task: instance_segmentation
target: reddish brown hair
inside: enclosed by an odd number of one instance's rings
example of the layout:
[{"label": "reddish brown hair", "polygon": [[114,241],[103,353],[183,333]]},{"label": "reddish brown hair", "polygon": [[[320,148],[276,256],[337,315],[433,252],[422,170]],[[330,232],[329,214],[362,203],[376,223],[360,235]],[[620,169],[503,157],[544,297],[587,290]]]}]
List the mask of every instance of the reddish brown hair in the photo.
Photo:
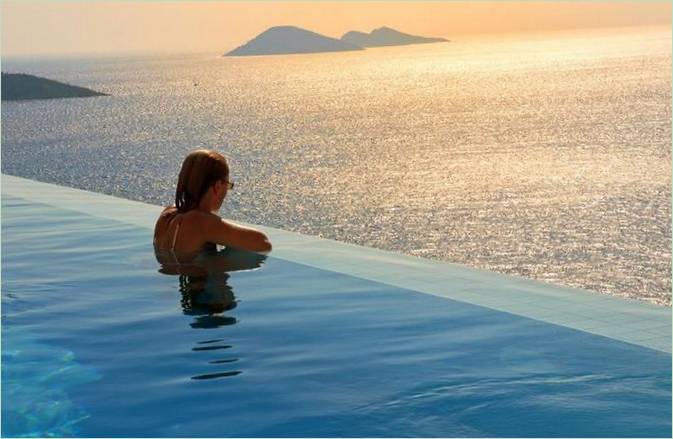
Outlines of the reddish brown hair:
[{"label": "reddish brown hair", "polygon": [[181,169],[178,180],[175,197],[175,205],[178,212],[182,213],[197,208],[203,196],[211,186],[215,184],[218,180],[226,180],[229,176],[229,167],[225,157],[213,150],[200,149],[191,152],[184,160]]}]

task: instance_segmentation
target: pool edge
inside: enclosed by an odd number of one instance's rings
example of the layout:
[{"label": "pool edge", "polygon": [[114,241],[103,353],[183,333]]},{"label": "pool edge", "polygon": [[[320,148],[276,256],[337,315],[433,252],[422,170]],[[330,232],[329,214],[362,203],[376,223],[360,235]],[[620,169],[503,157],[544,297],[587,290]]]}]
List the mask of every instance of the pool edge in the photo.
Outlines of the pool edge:
[{"label": "pool edge", "polygon": [[[671,309],[635,300],[603,295],[585,290],[564,287],[441,261],[431,260],[310,236],[269,227],[254,225],[269,235],[274,245],[273,257],[326,270],[493,309],[614,339],[671,354]],[[0,186],[2,194],[80,212],[91,216],[109,219],[152,229],[161,207],[149,204],[9,175],[2,173]]]}]

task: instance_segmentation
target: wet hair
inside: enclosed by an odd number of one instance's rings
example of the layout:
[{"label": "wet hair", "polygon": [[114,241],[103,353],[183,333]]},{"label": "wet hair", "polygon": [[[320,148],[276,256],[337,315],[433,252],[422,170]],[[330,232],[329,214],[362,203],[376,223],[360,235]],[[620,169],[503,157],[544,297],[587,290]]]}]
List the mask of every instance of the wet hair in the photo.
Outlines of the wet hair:
[{"label": "wet hair", "polygon": [[197,208],[202,198],[209,188],[219,180],[228,179],[229,173],[229,167],[224,156],[213,150],[199,149],[189,153],[183,162],[180,172],[176,189],[175,198],[175,205],[178,212],[183,213],[191,210]]}]

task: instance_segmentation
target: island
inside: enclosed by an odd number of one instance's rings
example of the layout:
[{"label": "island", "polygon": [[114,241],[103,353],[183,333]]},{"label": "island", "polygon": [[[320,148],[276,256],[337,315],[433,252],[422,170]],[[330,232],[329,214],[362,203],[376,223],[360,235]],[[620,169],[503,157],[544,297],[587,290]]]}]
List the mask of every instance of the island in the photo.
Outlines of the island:
[{"label": "island", "polygon": [[346,42],[363,47],[371,47],[392,46],[446,42],[450,41],[443,38],[434,38],[417,36],[404,33],[388,27],[381,27],[368,34],[363,32],[355,31],[348,32],[341,37],[341,41]]},{"label": "island", "polygon": [[363,50],[363,48],[348,42],[333,38],[328,37],[308,30],[293,26],[276,26],[268,29],[256,37],[245,44],[225,54],[224,56],[243,56],[310,53],[345,51]]},{"label": "island", "polygon": [[76,97],[108,96],[107,94],[98,92],[87,88],[75,86],[60,82],[32,75],[20,73],[1,73],[1,101],[9,101],[39,99],[71,98]]}]

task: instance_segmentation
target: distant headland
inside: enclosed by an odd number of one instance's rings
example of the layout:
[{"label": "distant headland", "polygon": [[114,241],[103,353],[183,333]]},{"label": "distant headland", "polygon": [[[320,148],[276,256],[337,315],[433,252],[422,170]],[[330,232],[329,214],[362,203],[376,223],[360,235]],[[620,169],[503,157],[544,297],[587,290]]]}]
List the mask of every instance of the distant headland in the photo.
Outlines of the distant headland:
[{"label": "distant headland", "polygon": [[312,53],[363,50],[367,47],[394,46],[443,42],[450,41],[443,38],[429,38],[403,33],[391,28],[385,27],[378,28],[369,33],[354,31],[347,32],[339,39],[329,37],[304,29],[294,26],[276,26],[268,29],[245,44],[225,54],[224,56],[243,56]]},{"label": "distant headland", "polygon": [[87,88],[75,86],[60,82],[32,75],[20,73],[3,73],[1,75],[1,101],[9,101],[39,99],[48,99],[101,96],[108,96],[107,94],[98,92]]}]

